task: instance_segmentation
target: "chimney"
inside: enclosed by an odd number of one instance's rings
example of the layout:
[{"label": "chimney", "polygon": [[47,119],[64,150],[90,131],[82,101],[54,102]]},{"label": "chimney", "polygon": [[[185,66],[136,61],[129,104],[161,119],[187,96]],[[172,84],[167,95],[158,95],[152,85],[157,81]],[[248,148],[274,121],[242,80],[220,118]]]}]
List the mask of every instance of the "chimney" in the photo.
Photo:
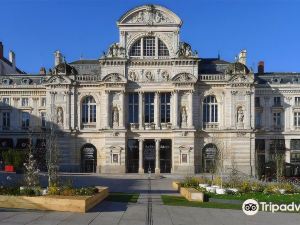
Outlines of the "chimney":
[{"label": "chimney", "polygon": [[4,47],[1,41],[0,43],[0,59],[4,58],[3,57],[3,49]]},{"label": "chimney", "polygon": [[12,64],[12,66],[15,70],[16,66],[15,53],[14,52],[10,50],[9,53],[9,60]]},{"label": "chimney", "polygon": [[54,54],[55,56],[55,66],[56,66],[63,62],[63,57],[60,51],[58,49],[57,52],[56,50]]},{"label": "chimney", "polygon": [[259,61],[258,66],[258,74],[264,74],[264,61]]},{"label": "chimney", "polygon": [[46,75],[46,71],[45,67],[41,67],[39,73],[41,75]]},{"label": "chimney", "polygon": [[247,55],[247,49],[246,51],[245,49],[241,51],[238,56],[238,62],[243,64],[246,65]]}]

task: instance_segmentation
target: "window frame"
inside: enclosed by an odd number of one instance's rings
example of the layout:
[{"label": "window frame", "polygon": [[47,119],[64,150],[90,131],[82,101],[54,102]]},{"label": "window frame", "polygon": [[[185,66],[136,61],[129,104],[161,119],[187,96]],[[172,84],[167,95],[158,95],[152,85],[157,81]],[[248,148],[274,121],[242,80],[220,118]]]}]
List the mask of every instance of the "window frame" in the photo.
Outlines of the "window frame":
[{"label": "window frame", "polygon": [[89,125],[87,124],[95,125],[97,121],[97,105],[94,97],[92,96],[85,96],[81,104],[81,123],[84,125]]},{"label": "window frame", "polygon": [[160,122],[163,123],[170,123],[171,121],[171,94],[170,92],[160,93]]},{"label": "window frame", "polygon": [[128,122],[131,123],[138,123],[139,121],[139,96],[137,92],[132,92],[128,94]]},{"label": "window frame", "polygon": [[154,92],[147,92],[149,93],[145,93],[144,99],[145,103],[144,112],[144,119],[145,123],[154,123]]}]

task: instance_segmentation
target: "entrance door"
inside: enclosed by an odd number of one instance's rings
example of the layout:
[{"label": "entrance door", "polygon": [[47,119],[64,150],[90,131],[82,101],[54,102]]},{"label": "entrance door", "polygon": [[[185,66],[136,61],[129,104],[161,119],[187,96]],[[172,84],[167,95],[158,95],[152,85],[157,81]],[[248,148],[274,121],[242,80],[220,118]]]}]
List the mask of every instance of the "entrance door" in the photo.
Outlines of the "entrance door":
[{"label": "entrance door", "polygon": [[170,173],[171,171],[171,155],[172,157],[171,151],[172,147],[171,144],[171,140],[162,140],[160,144],[160,172],[163,173]]},{"label": "entrance door", "polygon": [[138,173],[139,163],[139,144],[138,140],[134,139],[130,139],[129,141],[128,139],[127,150],[127,172],[130,173]]},{"label": "entrance door", "polygon": [[144,160],[144,172],[147,173],[150,169],[152,174],[153,173],[155,172],[155,141],[153,140],[145,140],[144,145],[144,152],[143,156]]},{"label": "entrance door", "polygon": [[95,173],[96,171],[97,160],[96,149],[92,144],[88,144],[84,145],[81,151],[81,171],[85,173]]}]

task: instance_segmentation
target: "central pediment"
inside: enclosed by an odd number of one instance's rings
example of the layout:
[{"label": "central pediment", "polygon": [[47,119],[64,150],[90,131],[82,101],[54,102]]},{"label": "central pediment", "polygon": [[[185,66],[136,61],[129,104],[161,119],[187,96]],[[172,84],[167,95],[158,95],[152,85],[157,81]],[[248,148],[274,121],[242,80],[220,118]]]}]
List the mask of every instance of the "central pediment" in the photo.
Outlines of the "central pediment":
[{"label": "central pediment", "polygon": [[175,25],[179,26],[183,25],[181,20],[176,14],[164,7],[156,5],[144,5],[139,7],[138,7],[131,10],[126,13],[119,19],[117,24],[120,26],[121,25]]}]

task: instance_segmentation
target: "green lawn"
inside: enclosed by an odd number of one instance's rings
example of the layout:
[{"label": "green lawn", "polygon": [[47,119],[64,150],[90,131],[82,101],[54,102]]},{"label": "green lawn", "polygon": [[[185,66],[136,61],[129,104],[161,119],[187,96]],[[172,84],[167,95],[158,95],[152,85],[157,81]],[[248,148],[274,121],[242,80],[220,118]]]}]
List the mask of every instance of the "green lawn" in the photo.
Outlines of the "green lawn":
[{"label": "green lawn", "polygon": [[121,202],[127,202],[136,203],[139,197],[139,193],[123,193],[117,192],[113,192],[108,194],[110,195],[105,199],[106,201]]},{"label": "green lawn", "polygon": [[244,194],[226,195],[219,195],[210,193],[206,193],[206,196],[207,194],[209,198],[228,199],[239,200],[243,201],[249,199],[254,199],[260,202],[264,202],[281,203],[290,203],[294,202],[296,203],[300,203],[300,195],[299,193],[295,194],[284,194],[286,195],[278,194],[272,194],[268,195],[263,193],[248,193]]},{"label": "green lawn", "polygon": [[191,202],[187,200],[183,197],[176,196],[162,195],[161,197],[163,202],[165,205],[178,206],[196,207],[207,208],[212,208],[231,209],[236,209],[241,210],[241,205],[237,204],[226,204],[222,203],[204,202],[202,203],[198,202]]}]

